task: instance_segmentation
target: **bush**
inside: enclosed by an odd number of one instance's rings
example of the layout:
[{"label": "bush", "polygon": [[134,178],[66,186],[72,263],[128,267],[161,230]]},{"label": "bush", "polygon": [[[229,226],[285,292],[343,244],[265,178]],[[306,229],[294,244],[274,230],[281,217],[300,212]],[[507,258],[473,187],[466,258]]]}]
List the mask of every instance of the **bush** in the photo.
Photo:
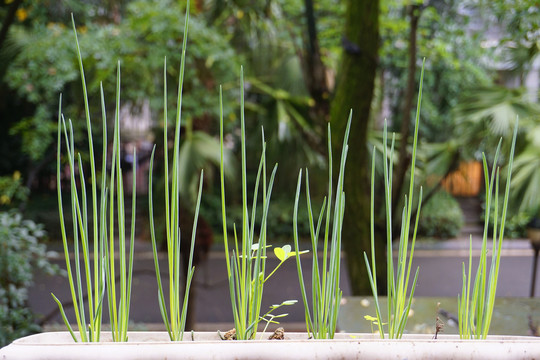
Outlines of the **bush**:
[{"label": "bush", "polygon": [[422,206],[419,222],[419,227],[418,232],[420,236],[425,236],[443,238],[449,238],[456,237],[459,233],[464,222],[462,211],[457,200],[445,191],[438,191],[426,204]]},{"label": "bush", "polygon": [[46,235],[42,225],[23,219],[20,213],[14,212],[0,212],[0,347],[5,346],[15,339],[39,331],[39,327],[34,321],[34,316],[27,306],[27,288],[33,284],[33,272],[35,267],[41,270],[51,274],[57,271],[56,267],[47,262],[45,246],[39,243],[39,239]]},{"label": "bush", "polygon": [[[513,214],[509,213],[506,220],[505,225],[505,229],[504,234],[505,238],[513,239],[520,238],[527,238],[527,229],[530,222],[531,218],[530,214],[523,212],[518,212],[517,214]],[[493,215],[490,215],[491,219],[490,224],[493,224]],[[492,227],[490,231],[492,233]]]},{"label": "bush", "polygon": [[29,190],[23,185],[21,175],[19,171],[15,171],[12,176],[0,176],[0,208],[7,208],[17,206],[21,202],[25,202],[27,199]]},{"label": "bush", "polygon": [[[513,212],[509,208],[505,223],[504,237],[510,239],[523,238],[527,238],[527,228],[532,218],[531,214],[521,211]],[[494,212],[494,204],[492,204],[490,211],[489,219],[488,236],[493,236]],[[483,224],[485,217],[485,201],[482,204],[482,210],[481,219]],[[500,218],[501,214],[500,213],[502,208],[503,200],[502,198],[499,198],[499,213],[498,215]]]}]

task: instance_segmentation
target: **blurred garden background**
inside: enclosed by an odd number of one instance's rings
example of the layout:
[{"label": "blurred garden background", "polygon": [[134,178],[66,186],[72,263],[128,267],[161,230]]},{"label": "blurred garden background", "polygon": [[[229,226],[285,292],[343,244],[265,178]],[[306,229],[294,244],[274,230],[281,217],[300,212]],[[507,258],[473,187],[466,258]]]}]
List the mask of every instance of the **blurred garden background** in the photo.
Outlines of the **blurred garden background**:
[{"label": "blurred garden background", "polygon": [[[516,118],[520,117],[506,238],[524,238],[540,212],[540,2],[528,0],[191,0],[189,33],[182,108],[181,183],[183,239],[188,239],[201,167],[205,175],[197,242],[201,260],[212,249],[222,249],[219,180],[219,86],[223,86],[225,123],[231,226],[242,217],[236,174],[239,162],[239,66],[244,66],[249,182],[255,182],[262,127],[267,141],[267,163],[279,163],[268,222],[269,244],[292,243],[293,196],[299,168],[310,168],[312,194],[324,194],[327,170],[327,123],[332,124],[333,153],[338,154],[349,111],[354,109],[345,186],[347,205],[343,236],[352,295],[369,294],[370,290],[362,253],[369,250],[369,160],[374,150],[381,165],[384,120],[396,135],[393,218],[399,220],[408,174],[412,134],[422,61],[425,65],[415,186],[423,186],[424,198],[418,229],[424,242],[445,242],[482,225],[483,187],[482,151],[490,164],[500,138],[504,139],[499,166],[504,167]],[[99,90],[102,83],[109,120],[114,118],[117,60],[122,65],[121,126],[126,191],[137,193],[137,240],[149,243],[148,214],[148,166],[153,145],[157,143],[157,157],[163,157],[163,65],[165,55],[169,105],[175,103],[184,24],[185,0],[62,0],[0,0],[0,328],[12,333],[0,331],[0,343],[37,329],[27,303],[27,289],[37,268],[59,273],[59,268],[48,264],[46,249],[61,250],[56,188],[56,141],[59,95],[63,94],[63,114],[73,121],[77,151],[87,158],[83,98],[70,14],[74,15],[87,81],[96,149],[101,149]],[[377,208],[376,223],[379,261],[384,261],[384,208]],[[163,168],[154,167],[155,190],[163,194]],[[300,213],[300,236],[310,236],[306,211]],[[137,189],[131,189],[130,170],[137,161]],[[62,173],[61,184],[68,193],[69,174]],[[380,182],[376,204],[383,204]],[[154,209],[157,220],[165,209]],[[322,204],[322,195],[315,202],[316,208]],[[130,155],[137,148],[137,159]]]}]

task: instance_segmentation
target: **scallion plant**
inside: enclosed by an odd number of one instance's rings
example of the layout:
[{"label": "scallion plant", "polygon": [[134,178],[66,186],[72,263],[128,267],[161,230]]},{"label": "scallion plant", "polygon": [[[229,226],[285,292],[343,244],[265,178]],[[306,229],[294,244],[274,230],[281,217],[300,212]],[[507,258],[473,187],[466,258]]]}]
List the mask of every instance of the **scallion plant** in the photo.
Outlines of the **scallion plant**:
[{"label": "scallion plant", "polygon": [[[237,340],[250,340],[256,337],[259,322],[273,319],[270,312],[284,305],[293,305],[293,301],[284,301],[281,305],[276,305],[268,312],[261,316],[261,307],[264,284],[287,259],[297,254],[288,246],[273,249],[280,262],[268,276],[264,275],[266,270],[267,248],[271,246],[267,244],[267,221],[272,190],[277,169],[276,163],[267,182],[266,152],[266,145],[264,137],[264,131],[262,131],[262,153],[260,159],[256,178],[250,216],[248,204],[246,166],[246,150],[244,104],[244,87],[243,68],[241,68],[240,80],[241,130],[241,164],[242,186],[242,221],[240,239],[234,225],[234,238],[233,249],[229,250],[229,242],[227,228],[225,189],[224,142],[223,123],[223,100],[221,87],[220,86],[220,176],[222,207],[222,220],[227,272],[236,336]],[[259,234],[255,233],[255,222],[257,214],[257,207],[258,193],[262,182],[262,211]]]},{"label": "scallion plant", "polygon": [[[72,17],[84,99],[90,168],[92,227],[88,225],[88,199],[83,165],[80,154],[75,155],[75,148],[72,121],[66,122],[62,113],[61,96],[58,115],[57,162],[57,188],[60,223],[67,272],[80,340],[84,342],[95,342],[100,340],[102,320],[103,301],[106,293],[113,341],[127,341],[127,337],[132,281],[133,257],[135,228],[136,180],[136,161],[134,161],[132,192],[132,210],[129,259],[126,254],[126,226],[124,200],[123,177],[121,168],[119,115],[120,111],[120,62],[117,68],[116,105],[114,127],[111,171],[107,173],[107,123],[103,87],[100,85],[101,99],[103,139],[102,163],[99,201],[97,188],[99,180],[97,176],[87,91],[81,54],[74,21]],[[64,216],[61,186],[61,154],[62,132],[66,141],[67,157],[70,176],[70,190],[73,231],[73,247],[75,274],[72,270]],[[117,216],[118,232],[119,286],[117,294],[116,285],[115,244],[114,240],[115,228],[115,216]],[[73,339],[78,340],[67,318],[61,302],[55,295],[51,294],[58,305],[63,319]],[[85,280],[88,303],[88,323],[86,319],[83,292]],[[90,255],[90,241],[93,241],[93,262]],[[80,195],[77,189],[77,171],[79,175]],[[83,259],[81,268],[80,254],[81,250]],[[135,151],[132,156],[136,159]]]},{"label": "scallion plant", "polygon": [[[518,127],[518,122],[516,121],[507,169],[506,186],[500,219],[498,214],[499,180],[500,171],[497,165],[501,146],[501,140],[497,147],[490,176],[485,154],[483,154],[483,163],[485,183],[485,196],[486,200],[484,229],[480,257],[472,289],[471,290],[472,272],[472,236],[470,240],[468,271],[463,263],[462,274],[463,282],[461,295],[458,295],[458,314],[460,339],[486,339],[488,334],[494,307],[504,233],[506,216],[511,180],[513,160]],[[487,264],[488,258],[487,240],[491,207],[492,201],[495,205],[494,215],[491,264],[488,272]]]},{"label": "scallion plant", "polygon": [[[333,213],[331,209],[333,192],[332,177],[333,179],[332,168],[331,132],[328,124],[328,193],[324,199],[315,227],[313,210],[311,202],[309,179],[309,173],[306,168],[305,188],[312,250],[312,290],[311,299],[312,309],[310,310],[299,254],[298,223],[298,205],[301,191],[302,177],[302,169],[299,172],[295,200],[293,218],[293,235],[296,253],[297,268],[305,314],[306,326],[309,336],[316,339],[333,339],[335,334],[342,292],[339,286],[340,278],[341,254],[341,236],[345,204],[345,195],[343,187],[346,160],[348,149],[348,141],[352,117],[352,110],[348,120],[343,143]],[[318,244],[320,236],[320,231],[324,220],[324,230],[322,252],[322,267],[319,266],[318,251]]]},{"label": "scallion plant", "polygon": [[181,230],[179,225],[180,207],[179,199],[180,189],[179,158],[182,96],[189,17],[189,1],[186,10],[183,42],[179,78],[177,106],[171,175],[169,175],[168,143],[167,128],[167,99],[166,58],[164,62],[164,135],[165,203],[165,216],[167,251],[167,259],[169,278],[169,297],[168,301],[169,311],[167,311],[167,303],[164,294],[159,265],[153,214],[153,201],[152,178],[155,147],[152,152],[149,171],[149,209],[150,229],[155,269],[158,287],[158,300],[161,314],[171,341],[181,341],[184,334],[187,312],[190,287],[194,272],[194,266],[192,265],[197,224],[202,191],[203,177],[203,170],[201,172],[191,240],[189,262],[184,287],[184,296],[182,301],[182,283],[180,277],[181,270],[180,257]]},{"label": "scallion plant", "polygon": [[[404,206],[402,214],[397,264],[394,264],[392,248],[393,233],[392,229],[393,225],[392,214],[392,193],[393,165],[395,136],[392,137],[390,152],[388,152],[387,125],[385,121],[383,136],[384,185],[386,220],[387,252],[386,256],[387,266],[387,334],[390,339],[399,339],[403,334],[407,321],[416,285],[419,269],[416,270],[409,295],[407,296],[409,286],[418,222],[422,200],[422,188],[420,188],[416,218],[411,239],[409,239],[413,209],[414,183],[421,100],[424,69],[424,64],[422,67],[416,113],[410,174],[409,194],[405,196]],[[375,179],[375,148],[372,156],[371,179],[370,227],[371,249],[371,264],[365,251],[364,256],[375,304],[378,330],[381,338],[385,338],[384,324],[381,309],[379,305],[378,290],[376,279],[375,242],[374,209]]]}]

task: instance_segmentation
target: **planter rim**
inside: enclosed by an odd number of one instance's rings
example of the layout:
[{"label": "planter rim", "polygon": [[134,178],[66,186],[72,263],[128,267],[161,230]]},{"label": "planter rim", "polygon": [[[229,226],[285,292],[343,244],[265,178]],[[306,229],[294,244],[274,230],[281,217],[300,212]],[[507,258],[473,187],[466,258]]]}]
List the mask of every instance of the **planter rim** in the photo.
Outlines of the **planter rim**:
[{"label": "planter rim", "polygon": [[[68,332],[48,332],[29,336],[16,340],[10,345],[0,350],[0,359],[12,360],[21,359],[84,359],[198,359],[202,358],[225,359],[254,359],[258,360],[291,359],[383,359],[408,357],[417,359],[482,358],[494,360],[511,358],[516,359],[540,358],[540,338],[524,336],[491,336],[486,340],[460,340],[458,335],[439,335],[437,340],[428,334],[405,334],[403,339],[397,340],[380,339],[377,334],[353,333],[338,333],[335,340],[321,340],[307,339],[307,333],[285,333],[286,340],[223,341],[219,339],[217,332],[194,332],[195,341],[191,340],[191,332],[186,333],[182,342],[170,342],[166,332],[128,332],[131,341],[126,343],[107,342],[107,333],[110,340],[110,333],[102,332],[103,343],[75,343]],[[269,333],[265,333],[262,338],[268,338]]]},{"label": "planter rim", "polygon": [[83,345],[90,346],[103,345],[108,346],[112,345],[155,344],[164,344],[175,345],[189,343],[256,343],[279,342],[400,342],[466,342],[506,342],[506,341],[527,343],[531,342],[540,343],[540,337],[526,336],[490,335],[486,340],[466,339],[460,339],[459,335],[439,333],[436,340],[433,334],[404,334],[401,339],[381,339],[378,334],[366,333],[336,333],[334,339],[309,339],[306,332],[293,332],[285,333],[285,339],[268,341],[268,338],[273,332],[258,333],[257,338],[253,340],[241,340],[227,341],[220,338],[218,332],[203,331],[185,332],[183,340],[174,342],[169,339],[167,331],[128,331],[128,342],[112,342],[110,332],[103,330],[100,342],[88,343],[74,342],[69,332],[63,331],[34,334],[12,341],[12,345],[37,346],[65,345],[72,346]]}]

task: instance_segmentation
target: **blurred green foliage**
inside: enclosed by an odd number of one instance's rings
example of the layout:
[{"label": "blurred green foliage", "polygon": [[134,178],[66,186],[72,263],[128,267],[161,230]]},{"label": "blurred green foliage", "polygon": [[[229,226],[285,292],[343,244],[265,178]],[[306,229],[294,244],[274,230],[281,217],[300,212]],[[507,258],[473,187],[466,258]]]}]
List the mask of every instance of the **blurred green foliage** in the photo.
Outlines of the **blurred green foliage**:
[{"label": "blurred green foliage", "polygon": [[[164,125],[159,119],[163,111],[163,59],[167,55],[168,103],[175,105],[183,26],[181,2],[168,0],[152,1],[127,1],[107,18],[102,8],[90,2],[78,7],[74,17],[77,25],[88,86],[91,108],[91,117],[96,121],[101,121],[101,110],[98,99],[100,82],[103,86],[109,110],[108,117],[112,118],[116,64],[119,60],[122,67],[122,103],[131,105],[131,111],[137,113],[145,101],[149,102],[156,128]],[[76,132],[83,122],[83,99],[75,55],[75,43],[69,17],[56,15],[37,10],[35,6],[23,3],[27,18],[14,24],[10,30],[9,42],[16,50],[7,63],[5,75],[1,80],[5,91],[18,99],[26,110],[20,115],[13,106],[1,109],[6,116],[3,120],[9,129],[9,137],[21,139],[17,150],[5,154],[15,163],[22,154],[27,160],[23,164],[28,166],[50,155],[56,129],[55,121],[59,94],[64,93],[64,112],[67,118],[73,119]],[[203,17],[194,16],[190,23],[189,46],[186,68],[182,117],[193,122],[195,127],[207,127],[205,117],[218,118],[217,88],[220,83],[224,88],[224,109],[226,117],[232,116],[237,105],[230,90],[236,83],[236,74],[240,61],[223,32],[207,25]],[[19,168],[27,176],[26,166],[15,166],[8,161],[0,172],[10,172]],[[73,4],[69,2],[62,5],[56,4],[53,8],[60,7],[59,13],[65,13]],[[169,114],[174,114],[176,108],[168,108]],[[47,168],[52,174],[52,166]]]},{"label": "blurred green foliage", "polygon": [[28,197],[29,190],[22,184],[22,180],[20,172],[15,171],[12,176],[0,176],[0,209],[10,208],[16,206],[20,203],[26,201]]},{"label": "blurred green foliage", "polygon": [[22,138],[21,152],[33,160],[38,160],[43,157],[47,149],[53,142],[52,134],[56,131],[56,127],[52,121],[56,110],[55,105],[58,101],[58,95],[70,81],[74,81],[78,76],[73,57],[73,41],[65,35],[65,29],[57,24],[39,30],[35,29],[28,30],[20,27],[15,27],[11,33],[11,38],[22,50],[9,65],[4,79],[7,84],[19,97],[23,99],[34,109],[32,113],[13,124],[9,131],[10,135]]},{"label": "blurred green foliage", "polygon": [[[110,119],[113,110],[116,62],[120,60],[122,68],[122,101],[136,112],[148,101],[157,134],[161,135],[163,104],[163,58],[167,55],[168,103],[175,104],[185,1],[159,0],[150,2],[141,0],[81,1],[23,0],[5,42],[0,48],[0,121],[7,131],[0,134],[0,175],[7,175],[5,189],[14,171],[20,171],[23,179],[32,179],[32,172],[40,172],[41,177],[54,176],[53,148],[58,95],[63,92],[65,116],[73,119],[76,129],[82,125],[83,105],[70,17],[73,12],[79,35],[90,97],[92,119],[98,123],[101,119],[98,97],[99,85],[103,82]],[[439,176],[454,164],[454,153],[461,158],[479,157],[480,151],[490,149],[501,134],[491,130],[500,128],[500,118],[512,126],[516,113],[531,120],[520,124],[528,129],[522,133],[515,164],[514,208],[538,208],[540,189],[535,158],[539,145],[538,117],[529,116],[535,111],[526,100],[524,91],[492,86],[500,80],[495,65],[503,61],[512,64],[510,71],[523,79],[538,51],[538,3],[534,0],[479,0],[421,1],[387,0],[381,2],[379,68],[370,142],[381,145],[377,133],[383,117],[389,118],[392,129],[398,130],[403,117],[402,104],[407,72],[409,23],[406,10],[409,5],[422,5],[418,33],[418,61],[426,57],[420,146],[429,152],[419,164],[427,171],[435,168]],[[243,0],[192,0],[182,117],[189,146],[185,147],[185,158],[195,160],[185,166],[193,173],[195,168],[212,164],[213,159],[204,152],[214,146],[210,140],[217,131],[217,86],[223,84],[228,149],[234,152],[239,141],[233,123],[238,114],[238,73],[240,64],[244,64],[246,75],[246,114],[249,152],[258,152],[261,124],[265,128],[269,164],[280,162],[275,185],[280,192],[293,191],[295,171],[302,166],[310,166],[316,188],[317,172],[323,173],[325,164],[325,124],[320,125],[312,115],[313,101],[309,94],[306,76],[307,23],[304,0],[247,1]],[[322,60],[330,83],[334,84],[342,49],[342,36],[345,2],[337,0],[313,1]],[[495,44],[486,44],[486,33],[494,23],[499,27],[502,38]],[[12,2],[3,0],[0,7],[0,19],[4,19]],[[192,189],[197,177],[186,175],[184,189]],[[205,170],[207,187],[211,188],[212,171]],[[75,135],[84,157],[84,138]],[[172,106],[169,110],[169,125],[175,110]],[[155,141],[160,146],[163,140],[157,135]],[[467,106],[478,112],[467,112]]]},{"label": "blurred green foliage", "polygon": [[[54,140],[51,122],[55,117],[59,92],[64,92],[65,113],[75,120],[82,116],[82,99],[75,61],[73,38],[70,28],[69,14],[73,12],[79,31],[91,97],[97,97],[99,85],[103,80],[107,98],[113,98],[115,62],[120,60],[123,68],[122,97],[124,103],[132,103],[136,112],[144,100],[149,100],[156,125],[160,123],[163,57],[168,56],[169,97],[174,100],[181,37],[183,2],[167,0],[149,2],[140,0],[102,2],[93,0],[56,2],[48,0],[23,1],[15,23],[10,30],[11,51],[2,48],[1,53],[15,52],[6,65],[5,83],[30,109],[9,124],[10,134],[21,138],[20,150],[33,161],[40,159]],[[324,160],[317,148],[325,134],[311,119],[309,111],[312,104],[306,91],[303,52],[306,45],[306,24],[304,1],[247,2],[239,0],[193,1],[183,115],[196,122],[209,115],[212,120],[206,130],[215,130],[217,85],[223,83],[226,97],[224,104],[226,117],[235,118],[237,73],[240,62],[246,66],[248,93],[248,124],[254,131],[264,124],[269,141],[275,138],[281,146],[270,147],[270,162],[280,161],[280,169],[295,170],[307,162],[310,166],[324,167]],[[483,47],[485,28],[476,29],[474,22],[479,14],[489,23],[489,16],[496,17],[507,30],[501,44],[514,40],[531,48],[538,25],[530,9],[537,5],[530,1],[501,0],[488,3],[480,0],[431,2],[421,10],[418,41],[418,56],[427,58],[422,135],[428,141],[446,141],[455,134],[452,111],[466,89],[479,85],[490,86],[495,73],[486,59],[495,56],[495,49]],[[379,95],[374,107],[380,111],[383,100],[388,98],[391,112],[388,117],[396,130],[402,118],[400,111],[406,73],[409,24],[404,12],[410,1],[388,0],[381,3],[381,30],[380,71],[377,91]],[[341,52],[342,17],[345,9],[343,2],[335,0],[316,1],[314,7],[322,58],[330,78],[334,77]],[[92,113],[99,115],[98,100],[95,104]]]},{"label": "blurred green foliage", "polygon": [[[491,83],[492,72],[482,58],[490,54],[480,46],[484,33],[469,31],[469,25],[473,19],[471,15],[459,10],[469,5],[470,1],[435,1],[421,7],[417,38],[417,63],[426,58],[424,85],[424,91],[421,110],[422,122],[420,133],[423,139],[432,142],[445,142],[454,134],[452,110],[459,100],[461,93],[469,87],[481,84],[487,85]],[[380,93],[390,102],[391,114],[388,118],[391,122],[392,128],[398,131],[405,115],[408,122],[413,115],[401,113],[402,104],[407,74],[409,23],[405,8],[412,2],[401,0],[382,1],[381,31],[382,45],[380,52],[381,70]]]},{"label": "blurred green foliage", "polygon": [[24,220],[21,214],[13,211],[9,212],[0,212],[0,347],[7,345],[14,339],[37,332],[41,329],[36,325],[34,316],[27,306],[28,295],[27,290],[33,283],[34,271],[42,271],[49,274],[57,273],[57,268],[48,262],[44,245],[39,243],[40,238],[46,235],[42,225],[37,224],[29,220]]},{"label": "blurred green foliage", "polygon": [[463,213],[456,199],[446,192],[442,190],[434,194],[431,200],[422,206],[418,228],[418,234],[424,236],[442,238],[452,238],[458,235],[464,223]]},{"label": "blurred green foliage", "polygon": [[[289,198],[281,197],[272,198],[272,203],[269,210],[267,222],[267,228],[268,238],[272,240],[272,244],[286,244],[292,242],[292,236],[291,229],[293,225],[293,205]],[[216,234],[218,234],[222,228],[221,215],[221,202],[219,196],[212,194],[204,197],[201,206],[200,214],[206,219]],[[227,224],[229,233],[233,235],[235,224],[238,229],[242,222],[242,209],[241,204],[234,204],[228,207],[227,212],[228,219]],[[298,212],[298,232],[301,239],[308,239],[310,235],[309,230],[309,215],[306,209],[300,208]],[[319,212],[322,201],[320,200],[312,200],[313,208]],[[255,219],[255,230],[259,231],[261,223],[260,216]]]},{"label": "blurred green foliage", "polygon": [[[505,224],[505,230],[504,234],[505,238],[515,239],[518,238],[527,238],[527,229],[532,219],[534,214],[530,212],[525,211],[513,210],[507,218]],[[489,217],[489,224],[494,225],[494,213],[495,205],[492,201]],[[482,202],[481,222],[485,222],[485,202]],[[499,215],[502,209],[503,199],[499,198],[499,205],[498,203]],[[488,236],[492,236],[493,232],[493,225],[488,228]]]}]

